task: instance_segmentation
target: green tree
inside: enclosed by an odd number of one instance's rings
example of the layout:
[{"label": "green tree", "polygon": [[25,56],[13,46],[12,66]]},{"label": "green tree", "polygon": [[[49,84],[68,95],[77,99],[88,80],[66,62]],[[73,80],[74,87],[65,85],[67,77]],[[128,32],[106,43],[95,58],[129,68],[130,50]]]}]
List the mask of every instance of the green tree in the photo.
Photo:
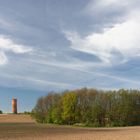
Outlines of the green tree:
[{"label": "green tree", "polygon": [[0,114],[3,114],[2,110],[0,110]]},{"label": "green tree", "polygon": [[77,98],[77,95],[73,92],[67,92],[69,93],[65,93],[62,97],[62,104],[63,108],[62,117],[64,122],[68,124],[74,124],[76,119],[74,118],[76,118],[75,114],[76,114]]},{"label": "green tree", "polygon": [[117,91],[104,91],[92,89],[83,88],[78,90],[72,91],[66,91],[62,93],[56,94],[58,93],[51,93],[44,97],[39,98],[32,112],[32,116],[38,121],[36,122],[47,123],[67,124],[71,124],[78,123],[90,126],[123,126],[140,125],[140,91],[136,90],[126,90],[122,89]]},{"label": "green tree", "polygon": [[45,122],[46,112],[45,108],[43,107],[45,106],[44,102],[44,98],[42,97],[40,97],[37,102],[35,108],[33,109],[31,114],[33,118],[34,117],[35,118],[37,122],[41,123]]}]

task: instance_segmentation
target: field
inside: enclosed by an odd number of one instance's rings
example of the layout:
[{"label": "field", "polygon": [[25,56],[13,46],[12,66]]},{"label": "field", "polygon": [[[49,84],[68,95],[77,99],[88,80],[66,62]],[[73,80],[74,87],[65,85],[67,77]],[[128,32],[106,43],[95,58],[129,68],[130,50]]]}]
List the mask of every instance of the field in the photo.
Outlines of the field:
[{"label": "field", "polygon": [[135,127],[115,128],[79,128],[77,127],[65,126],[49,125],[37,124],[27,115],[0,115],[0,140],[140,140],[140,127]]}]

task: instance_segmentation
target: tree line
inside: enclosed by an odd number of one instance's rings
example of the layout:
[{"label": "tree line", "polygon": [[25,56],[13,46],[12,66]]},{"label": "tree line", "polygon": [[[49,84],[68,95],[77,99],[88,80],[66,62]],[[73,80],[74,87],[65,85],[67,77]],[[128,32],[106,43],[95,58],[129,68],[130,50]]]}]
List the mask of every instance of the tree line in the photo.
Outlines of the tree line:
[{"label": "tree line", "polygon": [[37,122],[42,123],[50,123],[61,124],[78,125],[89,126],[100,127],[107,126],[105,127],[114,126],[125,126],[140,125],[140,91],[136,90],[126,90],[122,89],[117,91],[107,91],[92,89],[82,88],[84,89],[75,90],[71,91],[67,91],[60,93],[50,93],[47,95],[38,99],[36,105],[32,111],[32,115],[36,120]]}]

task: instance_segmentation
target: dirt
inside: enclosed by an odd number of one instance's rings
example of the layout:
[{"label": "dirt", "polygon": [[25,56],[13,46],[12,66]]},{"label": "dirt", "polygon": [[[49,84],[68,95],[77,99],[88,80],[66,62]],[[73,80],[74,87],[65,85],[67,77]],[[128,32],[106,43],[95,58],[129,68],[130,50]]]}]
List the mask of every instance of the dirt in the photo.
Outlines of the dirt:
[{"label": "dirt", "polygon": [[29,123],[27,122],[31,123],[36,122],[29,116],[31,115],[17,114],[1,114],[0,117],[0,123]]},{"label": "dirt", "polygon": [[140,140],[140,127],[135,127],[107,128],[82,128],[70,126],[49,125],[43,124],[38,124],[34,122],[35,121],[31,119],[29,115],[25,115],[21,116],[15,115],[11,116],[7,115],[3,116],[5,115],[1,116],[0,117],[0,140]]}]

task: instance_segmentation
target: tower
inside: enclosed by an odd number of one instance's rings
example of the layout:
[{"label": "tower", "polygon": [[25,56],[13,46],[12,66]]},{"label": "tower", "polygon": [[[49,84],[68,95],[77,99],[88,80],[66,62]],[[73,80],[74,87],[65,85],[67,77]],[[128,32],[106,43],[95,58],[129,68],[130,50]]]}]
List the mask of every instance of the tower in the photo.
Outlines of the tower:
[{"label": "tower", "polygon": [[15,99],[12,99],[12,112],[13,114],[17,114],[17,99],[13,98]]}]

